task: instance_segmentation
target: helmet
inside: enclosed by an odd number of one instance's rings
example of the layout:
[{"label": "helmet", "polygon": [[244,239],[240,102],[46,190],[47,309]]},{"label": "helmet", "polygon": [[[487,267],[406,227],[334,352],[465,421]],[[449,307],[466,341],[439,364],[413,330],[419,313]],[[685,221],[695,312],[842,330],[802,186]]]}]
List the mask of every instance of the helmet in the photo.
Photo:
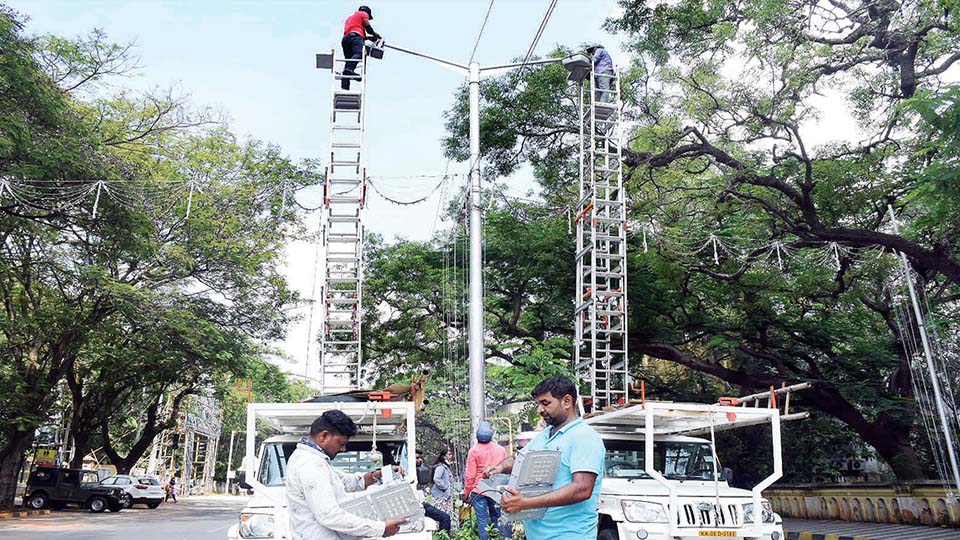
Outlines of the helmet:
[{"label": "helmet", "polygon": [[588,52],[592,52],[597,49],[602,48],[603,48],[603,45],[599,43],[589,43],[586,48],[587,53]]},{"label": "helmet", "polygon": [[484,421],[479,424],[476,435],[478,442],[483,443],[487,443],[491,441],[493,437],[494,433],[493,427],[491,423]]},{"label": "helmet", "polygon": [[366,12],[371,20],[373,19],[372,11],[369,7],[365,5],[361,5],[358,9],[358,11]]}]

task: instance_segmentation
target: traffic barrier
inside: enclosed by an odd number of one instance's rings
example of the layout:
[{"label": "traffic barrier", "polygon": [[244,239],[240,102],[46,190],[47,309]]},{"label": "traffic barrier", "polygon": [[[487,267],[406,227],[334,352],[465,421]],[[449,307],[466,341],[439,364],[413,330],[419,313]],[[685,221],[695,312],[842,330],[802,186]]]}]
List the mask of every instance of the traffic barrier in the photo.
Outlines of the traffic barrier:
[{"label": "traffic barrier", "polygon": [[775,511],[782,516],[804,519],[837,519],[845,521],[955,527],[960,527],[960,503],[948,497],[948,487],[939,482],[885,483],[865,483],[854,484],[822,484],[784,485],[764,491],[764,496],[769,499]]}]

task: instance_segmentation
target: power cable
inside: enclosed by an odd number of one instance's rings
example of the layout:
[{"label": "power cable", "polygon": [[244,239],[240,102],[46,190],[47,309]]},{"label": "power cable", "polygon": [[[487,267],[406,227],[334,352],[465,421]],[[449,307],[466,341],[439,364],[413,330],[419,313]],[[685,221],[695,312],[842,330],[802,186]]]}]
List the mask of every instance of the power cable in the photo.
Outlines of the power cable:
[{"label": "power cable", "polygon": [[517,79],[519,80],[532,56],[534,51],[553,12],[557,3],[557,0],[551,0],[550,4],[527,52],[524,60],[517,74]]},{"label": "power cable", "polygon": [[468,64],[473,63],[474,58],[484,30],[490,15],[495,0],[491,0],[488,6],[486,14],[477,37],[472,51],[470,57]]}]

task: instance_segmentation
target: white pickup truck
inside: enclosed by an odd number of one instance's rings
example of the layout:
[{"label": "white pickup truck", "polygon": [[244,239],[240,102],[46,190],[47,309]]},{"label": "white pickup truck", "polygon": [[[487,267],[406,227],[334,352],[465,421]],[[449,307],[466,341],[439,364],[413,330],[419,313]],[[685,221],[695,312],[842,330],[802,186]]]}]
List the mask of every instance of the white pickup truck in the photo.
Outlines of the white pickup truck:
[{"label": "white pickup truck", "polygon": [[[780,421],[804,418],[806,413],[790,414],[787,407],[782,415],[777,408],[732,406],[648,401],[640,404],[587,416],[585,421],[598,431],[605,445],[605,469],[600,492],[598,540],[668,540],[718,538],[769,540],[784,540],[782,521],[760,493],[782,475]],[[772,432],[771,463],[773,473],[749,490],[733,488],[726,483],[731,471],[722,468],[716,456],[714,432],[762,424],[769,425]],[[517,443],[523,445],[535,436],[535,432],[518,433]],[[775,391],[779,395],[803,388],[799,385]]]},{"label": "white pickup truck", "polygon": [[[600,433],[606,447],[605,472],[600,494],[598,540],[665,540],[719,538],[782,540],[784,536],[781,519],[760,493],[782,476],[780,421],[805,417],[805,413],[781,415],[777,408],[646,401],[640,404],[591,416],[585,420]],[[772,433],[771,462],[773,472],[750,490],[731,488],[726,480],[730,473],[721,467],[716,455],[715,432],[763,423],[769,425]]]},{"label": "white pickup truck", "polygon": [[[297,403],[252,403],[248,405],[246,451],[244,461],[244,485],[253,489],[254,494],[240,515],[237,523],[228,530],[228,540],[266,539],[287,540],[291,538],[284,491],[287,460],[293,452],[300,437],[308,432],[310,424],[325,411],[333,409],[341,410],[352,418],[359,428],[358,434],[349,441],[346,451],[338,454],[332,463],[347,472],[372,470],[381,465],[401,464],[406,471],[415,471],[415,406],[413,402],[387,402],[353,400]],[[425,530],[418,532],[402,532],[392,538],[400,540],[430,540],[435,523],[427,518]],[[257,453],[256,434],[257,421],[264,422],[279,434],[269,437],[261,443]],[[414,473],[407,473],[411,483],[415,483]]]}]

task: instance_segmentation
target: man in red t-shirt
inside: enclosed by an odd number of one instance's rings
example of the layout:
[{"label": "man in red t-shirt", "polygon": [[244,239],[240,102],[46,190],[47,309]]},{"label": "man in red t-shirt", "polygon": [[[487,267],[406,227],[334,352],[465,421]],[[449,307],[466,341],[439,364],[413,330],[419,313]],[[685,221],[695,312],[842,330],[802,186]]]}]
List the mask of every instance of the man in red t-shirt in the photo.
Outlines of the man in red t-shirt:
[{"label": "man in red t-shirt", "polygon": [[[372,10],[366,6],[360,6],[357,11],[346,19],[344,29],[344,34],[341,42],[345,59],[361,59],[364,41],[368,36],[376,42],[383,38],[372,27],[369,22],[372,18]],[[356,72],[357,62],[347,62],[343,72],[344,77],[341,81],[342,90],[350,90],[350,80],[360,80],[359,76]]]}]

